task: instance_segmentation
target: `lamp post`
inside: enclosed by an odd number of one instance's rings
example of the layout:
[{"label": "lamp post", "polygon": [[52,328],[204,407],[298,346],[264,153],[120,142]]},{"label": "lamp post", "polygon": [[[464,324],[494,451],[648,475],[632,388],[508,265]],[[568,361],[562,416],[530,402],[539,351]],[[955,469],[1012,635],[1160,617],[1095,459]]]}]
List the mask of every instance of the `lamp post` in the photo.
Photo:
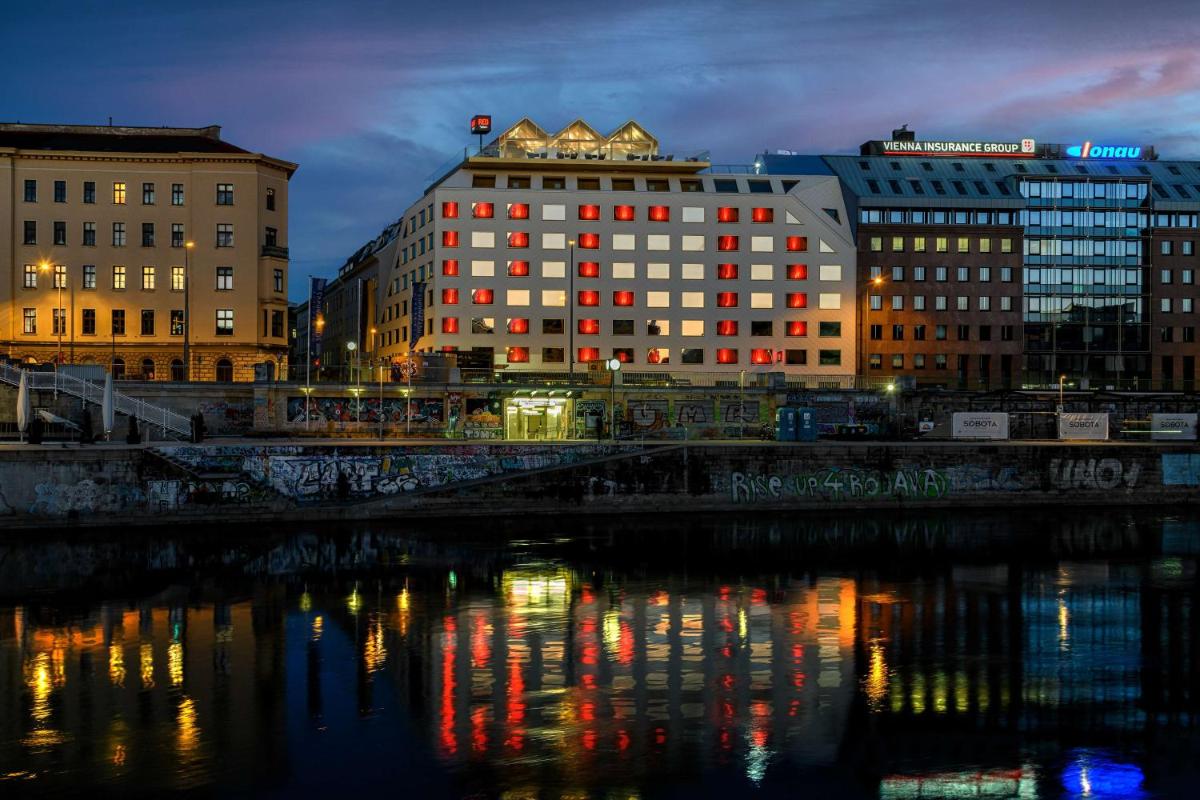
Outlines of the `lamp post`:
[{"label": "lamp post", "polygon": [[739,371],[739,439],[744,438],[744,381],[746,370],[743,369]]},{"label": "lamp post", "polygon": [[52,315],[52,323],[57,336],[58,350],[55,362],[55,370],[56,376],[54,393],[57,397],[57,373],[62,360],[62,329],[65,322],[62,313],[62,284],[57,269],[51,272],[52,266],[48,261],[42,261],[39,266],[39,270],[44,273],[51,273],[58,293],[56,306]]},{"label": "lamp post", "polygon": [[190,382],[190,370],[191,366],[190,351],[190,261],[189,254],[196,244],[192,241],[187,241],[184,245],[185,258],[183,287],[184,295],[183,326],[183,348],[184,376],[185,382]]},{"label": "lamp post", "polygon": [[1064,409],[1064,387],[1067,375],[1063,374],[1060,374],[1059,381],[1059,396],[1058,413],[1061,414]]},{"label": "lamp post", "polygon": [[611,412],[610,437],[615,443],[616,437],[616,422],[615,389],[616,381],[621,365],[620,359],[612,358],[607,363],[610,373],[610,402]]},{"label": "lamp post", "polygon": [[569,372],[569,383],[574,386],[574,367],[576,356],[574,345],[575,326],[574,313],[574,293],[575,259],[574,252],[576,241],[572,239],[569,240],[570,260],[568,275],[569,279],[569,285],[567,302],[569,309],[569,350],[568,354]]},{"label": "lamp post", "polygon": [[[882,287],[884,280],[882,275],[877,275],[866,284],[863,293],[864,300],[857,304],[860,310],[861,318],[856,344],[857,355],[856,360],[856,370],[865,378],[867,374],[867,365],[863,363],[862,354],[863,342],[867,339],[868,331],[863,329],[868,327],[867,320],[869,316],[869,289]],[[870,385],[864,380],[863,387]]]},{"label": "lamp post", "polygon": [[305,396],[305,407],[304,411],[305,415],[305,431],[309,430],[311,413],[311,394],[313,390],[311,386],[307,385],[301,389]]},{"label": "lamp post", "polygon": [[[361,404],[357,402],[361,388],[357,386],[350,391],[356,396],[356,421],[361,422]],[[347,341],[346,347],[349,357],[355,357],[357,346],[354,341]]]},{"label": "lamp post", "polygon": [[385,361],[383,357],[379,358],[379,406],[378,410],[379,418],[379,437],[382,442],[385,438],[384,433],[384,375]]}]

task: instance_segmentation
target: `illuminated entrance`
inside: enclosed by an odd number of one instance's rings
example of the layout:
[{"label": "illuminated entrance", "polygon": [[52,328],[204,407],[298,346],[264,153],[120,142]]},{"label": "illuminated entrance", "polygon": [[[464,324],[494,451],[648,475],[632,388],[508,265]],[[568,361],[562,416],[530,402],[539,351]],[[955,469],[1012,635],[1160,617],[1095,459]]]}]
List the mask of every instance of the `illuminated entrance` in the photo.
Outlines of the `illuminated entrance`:
[{"label": "illuminated entrance", "polygon": [[505,438],[511,440],[555,440],[568,438],[570,415],[569,410],[570,400],[564,396],[540,396],[536,393],[530,396],[519,396],[504,400]]}]

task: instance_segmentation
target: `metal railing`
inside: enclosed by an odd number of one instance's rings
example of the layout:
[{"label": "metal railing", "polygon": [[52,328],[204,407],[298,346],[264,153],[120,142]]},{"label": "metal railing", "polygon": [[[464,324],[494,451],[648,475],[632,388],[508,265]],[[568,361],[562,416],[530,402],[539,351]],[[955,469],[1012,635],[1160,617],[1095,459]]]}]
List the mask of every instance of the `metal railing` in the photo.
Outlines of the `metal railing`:
[{"label": "metal railing", "polygon": [[[28,376],[28,387],[35,390],[61,392],[99,406],[103,406],[104,392],[103,385],[58,372],[26,370],[0,363],[0,381],[19,387],[22,371]],[[164,407],[134,398],[113,390],[113,412],[136,418],[143,422],[181,436],[189,436],[191,432],[191,422],[187,417]]]}]

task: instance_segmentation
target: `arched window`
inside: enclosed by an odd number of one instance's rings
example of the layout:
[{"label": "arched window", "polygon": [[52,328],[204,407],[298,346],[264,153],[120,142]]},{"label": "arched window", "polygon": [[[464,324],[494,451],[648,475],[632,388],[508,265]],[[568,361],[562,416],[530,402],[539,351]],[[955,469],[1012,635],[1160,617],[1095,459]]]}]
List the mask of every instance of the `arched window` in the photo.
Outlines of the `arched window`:
[{"label": "arched window", "polygon": [[216,380],[219,382],[233,382],[233,367],[232,362],[228,359],[219,359],[216,365]]},{"label": "arched window", "polygon": [[171,381],[184,381],[186,378],[183,361],[180,359],[173,359],[171,362]]},{"label": "arched window", "polygon": [[125,363],[123,359],[119,358],[114,358],[111,363],[111,373],[114,379],[119,379],[125,377]]},{"label": "arched window", "polygon": [[141,376],[142,380],[153,381],[155,378],[155,364],[153,360],[148,357],[141,362]]}]

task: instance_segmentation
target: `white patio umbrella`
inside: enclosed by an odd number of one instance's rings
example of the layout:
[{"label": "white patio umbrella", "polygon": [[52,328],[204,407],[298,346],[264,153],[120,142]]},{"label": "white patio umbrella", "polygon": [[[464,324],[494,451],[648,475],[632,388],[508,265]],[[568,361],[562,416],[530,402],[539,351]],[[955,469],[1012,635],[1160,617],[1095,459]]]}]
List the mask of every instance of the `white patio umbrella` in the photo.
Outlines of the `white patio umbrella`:
[{"label": "white patio umbrella", "polygon": [[28,372],[22,369],[19,385],[17,399],[17,423],[19,431],[23,434],[27,431],[32,417],[31,399],[29,394],[28,377]]},{"label": "white patio umbrella", "polygon": [[114,413],[113,382],[111,373],[106,375],[103,394],[102,405],[102,425],[106,436],[110,436],[114,426]]}]

